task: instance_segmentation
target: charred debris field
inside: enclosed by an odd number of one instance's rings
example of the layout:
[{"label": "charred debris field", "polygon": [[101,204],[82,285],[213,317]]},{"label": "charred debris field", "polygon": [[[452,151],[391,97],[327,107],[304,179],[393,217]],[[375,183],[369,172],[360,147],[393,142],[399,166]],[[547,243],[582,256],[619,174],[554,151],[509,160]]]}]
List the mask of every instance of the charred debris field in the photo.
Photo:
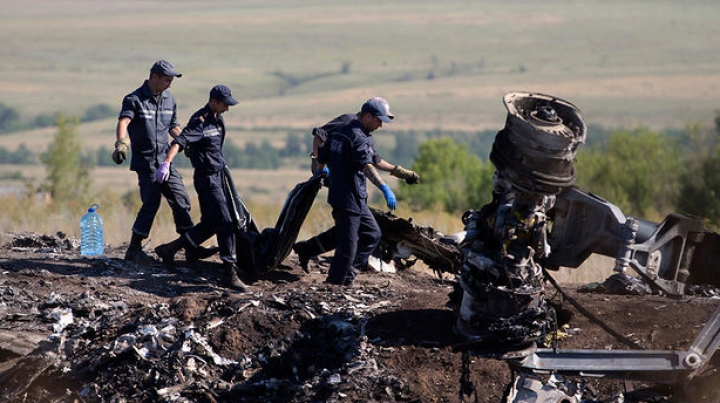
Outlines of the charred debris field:
[{"label": "charred debris field", "polygon": [[[181,268],[178,273],[168,273],[161,265],[137,266],[122,261],[125,246],[109,247],[103,258],[81,258],[75,241],[50,234],[6,234],[0,255],[0,401],[9,402],[501,402],[514,376],[505,361],[474,356],[465,361],[453,330],[456,314],[447,304],[456,279],[411,267],[394,273],[380,272],[361,273],[354,288],[330,287],[323,283],[328,264],[325,258],[310,263],[309,274],[300,269],[292,254],[281,267],[262,275],[244,277],[252,288],[241,294],[221,287],[218,261],[205,261],[195,268]],[[646,349],[686,349],[720,303],[712,296],[689,296],[674,300],[661,295],[615,295],[578,291],[578,286],[562,286],[563,295],[550,285],[546,296],[567,323],[557,336],[560,349],[629,349],[618,336]],[[585,379],[595,402],[662,402],[675,400],[662,385],[602,379]],[[698,377],[698,389],[718,382],[714,364]],[[694,401],[718,401],[717,392],[705,392]],[[583,313],[567,301],[568,296],[581,306]]]}]

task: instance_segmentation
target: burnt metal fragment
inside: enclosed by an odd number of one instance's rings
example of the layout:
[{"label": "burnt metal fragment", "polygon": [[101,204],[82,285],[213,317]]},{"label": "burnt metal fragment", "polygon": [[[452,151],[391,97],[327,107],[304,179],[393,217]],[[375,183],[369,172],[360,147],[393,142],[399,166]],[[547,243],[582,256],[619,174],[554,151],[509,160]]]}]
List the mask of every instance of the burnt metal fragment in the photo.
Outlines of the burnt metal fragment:
[{"label": "burnt metal fragment", "polygon": [[446,241],[441,233],[437,232],[431,227],[417,225],[411,220],[398,217],[391,213],[371,208],[370,209],[381,230],[382,236],[380,245],[383,261],[406,261],[405,266],[411,266],[414,262],[407,262],[412,255],[421,260],[428,266],[434,270],[440,278],[444,272],[459,274],[462,263],[462,256],[454,243],[448,240]]}]

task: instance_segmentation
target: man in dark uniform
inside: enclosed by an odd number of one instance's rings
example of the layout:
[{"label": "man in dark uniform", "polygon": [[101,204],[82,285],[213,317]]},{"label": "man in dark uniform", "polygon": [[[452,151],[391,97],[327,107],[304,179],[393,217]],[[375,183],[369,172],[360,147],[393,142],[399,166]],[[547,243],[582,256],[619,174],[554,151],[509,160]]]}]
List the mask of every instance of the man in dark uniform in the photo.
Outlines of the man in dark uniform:
[{"label": "man in dark uniform", "polygon": [[384,99],[377,97],[367,101],[362,105],[360,113],[347,124],[334,130],[324,145],[319,149],[318,160],[319,164],[327,164],[330,172],[328,188],[328,203],[333,207],[332,214],[335,222],[336,248],[326,281],[330,284],[341,285],[351,285],[358,271],[366,266],[369,257],[380,241],[380,230],[367,204],[366,178],[381,190],[386,200],[388,209],[394,210],[396,206],[396,197],[387,184],[383,182],[375,168],[373,158],[375,154],[371,133],[394,119],[388,104]]},{"label": "man in dark uniform", "polygon": [[[298,255],[299,263],[304,271],[308,272],[308,264],[310,259],[321,254],[335,249],[336,239],[335,227],[332,227],[324,232],[304,241],[299,241],[293,245],[294,252]],[[337,129],[347,124],[358,117],[360,113],[355,114],[344,114],[337,117],[326,123],[320,127],[313,128],[312,132],[313,138],[313,144],[311,158],[311,170],[314,174],[319,170],[325,170],[325,164],[320,164],[317,159],[319,149],[327,140],[329,135]],[[411,185],[418,184],[420,179],[419,175],[415,171],[408,170],[399,165],[389,163],[380,156],[373,146],[372,153],[372,163],[377,170],[388,172],[393,176],[404,180]],[[376,97],[368,99],[368,102],[374,100],[381,102],[382,98]],[[329,169],[324,173],[329,176]]]},{"label": "man in dark uniform", "polygon": [[[142,86],[124,97],[116,129],[116,143],[112,158],[118,164],[122,164],[127,158],[128,149],[132,150],[129,169],[137,173],[142,205],[138,212],[132,228],[132,236],[124,260],[142,264],[149,264],[155,261],[142,250],[142,241],[148,237],[163,195],[171,208],[177,233],[183,233],[194,225],[190,215],[190,200],[180,175],[174,168],[170,169],[168,178],[163,184],[156,181],[155,174],[167,154],[169,146],[168,134],[174,138],[181,132],[177,118],[175,97],[168,91],[174,78],[183,76],[168,61],[160,60],[151,67],[149,79],[145,80]],[[198,250],[194,256],[198,258],[205,257],[209,252],[205,250]]]},{"label": "man in dark uniform", "polygon": [[236,255],[236,235],[228,202],[224,189],[224,168],[226,164],[222,149],[226,134],[223,113],[238,102],[232,97],[230,88],[224,85],[216,85],[211,89],[208,104],[193,114],[184,130],[173,141],[167,156],[156,174],[157,182],[163,182],[169,178],[173,159],[178,153],[190,145],[188,153],[194,169],[194,185],[198,194],[201,213],[200,222],[174,241],[157,247],[155,251],[162,259],[165,266],[169,268],[174,267],[174,254],[181,249],[191,250],[212,236],[216,235],[219,247],[220,257],[223,262],[223,272],[227,286],[244,292],[246,286],[237,276]]}]

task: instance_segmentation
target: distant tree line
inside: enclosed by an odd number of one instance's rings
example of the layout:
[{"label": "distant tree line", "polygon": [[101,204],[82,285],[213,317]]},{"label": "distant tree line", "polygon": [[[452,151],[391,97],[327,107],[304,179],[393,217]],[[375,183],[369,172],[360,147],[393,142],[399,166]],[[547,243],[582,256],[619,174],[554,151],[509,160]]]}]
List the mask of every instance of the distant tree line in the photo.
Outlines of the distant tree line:
[{"label": "distant tree line", "polygon": [[[675,132],[656,131],[643,127],[607,130],[590,127],[588,131],[588,143],[580,147],[575,165],[577,174],[576,186],[601,197],[618,206],[626,215],[657,221],[672,211],[702,216],[711,227],[720,227],[720,111],[717,111],[713,128],[705,128],[695,123]],[[399,198],[417,210],[440,209],[452,213],[481,207],[491,199],[493,167],[488,158],[496,131],[462,132],[444,132],[437,130],[428,132],[402,131],[395,133],[395,147],[379,151],[389,160],[417,171],[421,177],[419,186],[409,186],[400,180],[397,191]],[[36,155],[22,143],[14,152],[0,148],[0,164],[25,164],[41,162],[60,168],[64,159],[58,155],[73,154],[73,162],[81,174],[98,165],[114,165],[110,158],[111,150],[106,147],[79,154],[80,143],[73,140],[58,149],[58,139],[67,139],[79,121],[58,115],[56,122],[59,132],[56,142],[40,155]],[[231,168],[278,169],[286,158],[306,157],[309,152],[310,135],[299,131],[289,131],[283,147],[275,147],[267,140],[247,143],[241,148],[228,139],[224,148],[224,153]],[[189,166],[188,158],[176,158],[180,166]],[[62,182],[60,187],[49,188],[53,194],[66,187]]]},{"label": "distant tree line", "polygon": [[3,147],[0,147],[0,164],[28,165],[35,164],[37,161],[37,156],[27,147],[25,143],[21,143],[15,151],[10,151]]},{"label": "distant tree line", "polygon": [[[235,169],[260,169],[273,170],[281,168],[285,159],[309,155],[309,148],[302,140],[301,134],[288,133],[284,146],[275,148],[267,139],[260,142],[247,142],[244,147],[237,146],[231,139],[226,139],[222,149],[228,167]],[[111,149],[103,146],[84,157],[95,166],[116,166],[110,157],[112,153]],[[190,160],[181,153],[172,163],[181,168],[191,168]]]},{"label": "distant tree line", "polygon": [[[243,147],[239,147],[231,140],[227,140],[223,148],[223,152],[230,168],[249,169],[277,169],[281,167],[284,159],[309,155],[309,146],[304,143],[301,136],[297,134],[289,133],[284,146],[280,147],[273,147],[267,139],[259,143],[249,142]],[[39,155],[28,148],[26,144],[22,143],[13,151],[0,146],[0,164],[31,165],[38,163]],[[116,166],[111,158],[112,150],[108,147],[103,146],[80,154],[83,162],[89,166]],[[190,160],[181,155],[173,161],[179,167],[191,167]]]},{"label": "distant tree line", "polygon": [[[696,124],[687,126],[684,130],[667,132],[640,127],[633,129],[589,130],[588,143],[580,147],[575,165],[577,176],[576,186],[601,197],[616,205],[627,215],[659,222],[669,213],[676,212],[703,217],[711,228],[720,228],[720,110],[716,113],[714,129],[703,128]],[[494,168],[491,163],[478,157],[467,144],[448,138],[434,138],[420,143],[420,153],[410,167],[421,174],[421,185],[409,186],[400,182],[399,197],[418,210],[440,208],[449,212],[477,209],[490,200]],[[483,158],[490,155],[488,151],[482,153]]]},{"label": "distant tree line", "polygon": [[[10,132],[55,126],[59,117],[59,114],[41,114],[27,121],[23,121],[18,111],[14,108],[8,106],[0,102],[0,134],[10,133]],[[89,122],[108,118],[116,115],[116,111],[108,105],[104,104],[98,104],[89,107],[79,119],[80,122]]]}]

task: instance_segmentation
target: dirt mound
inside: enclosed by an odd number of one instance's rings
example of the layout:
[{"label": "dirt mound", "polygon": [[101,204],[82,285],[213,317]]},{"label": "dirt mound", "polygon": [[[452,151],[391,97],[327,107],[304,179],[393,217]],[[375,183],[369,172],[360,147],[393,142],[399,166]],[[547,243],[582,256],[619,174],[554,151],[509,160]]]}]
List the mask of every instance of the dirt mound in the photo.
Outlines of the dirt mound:
[{"label": "dirt mound", "polygon": [[[257,277],[243,277],[252,287],[245,293],[236,293],[223,287],[219,278],[220,262],[209,260],[193,269],[183,267],[179,273],[168,273],[161,265],[135,266],[121,261],[125,246],[110,248],[102,258],[82,258],[73,242],[59,235],[10,234],[11,241],[0,247],[0,316],[0,394],[6,402],[456,402],[461,401],[500,402],[513,377],[506,362],[472,356],[464,358],[452,329],[456,314],[446,306],[455,280],[437,278],[431,271],[413,268],[393,273],[362,273],[352,289],[324,285],[327,260],[311,261],[309,275],[303,272],[292,255],[282,268]],[[612,295],[577,292],[573,286],[564,290],[615,332],[647,349],[686,349],[717,306],[718,299],[692,296],[677,301],[656,295]],[[560,342],[560,348],[621,349],[629,348],[568,304],[548,286],[551,301],[569,322]],[[588,380],[598,399],[611,399],[621,393],[627,401],[667,401],[669,391],[652,384],[631,384],[615,380]],[[643,390],[634,394],[628,387]]]}]

